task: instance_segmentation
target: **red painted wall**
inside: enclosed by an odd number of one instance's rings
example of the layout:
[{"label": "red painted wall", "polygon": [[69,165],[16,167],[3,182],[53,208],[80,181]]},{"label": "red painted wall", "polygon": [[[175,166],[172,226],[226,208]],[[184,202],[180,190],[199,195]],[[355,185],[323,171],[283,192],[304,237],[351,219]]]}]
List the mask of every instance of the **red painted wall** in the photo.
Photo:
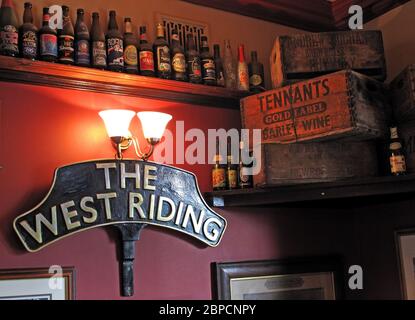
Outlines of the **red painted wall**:
[{"label": "red painted wall", "polygon": [[[0,268],[48,267],[53,264],[77,267],[77,299],[119,299],[119,267],[117,259],[117,234],[111,229],[99,228],[80,233],[57,242],[36,253],[25,252],[12,228],[12,221],[18,215],[35,206],[45,195],[49,188],[55,168],[70,163],[101,158],[112,158],[114,153],[97,111],[110,107],[121,107],[137,110],[157,110],[171,113],[176,121],[183,120],[186,127],[197,127],[205,131],[209,128],[229,128],[241,126],[238,111],[186,105],[111,95],[95,94],[85,92],[7,83],[0,82],[0,91],[0,171]],[[217,210],[228,219],[228,228],[218,248],[203,247],[189,237],[173,231],[151,227],[145,229],[137,246],[135,273],[135,299],[210,299],[212,295],[211,262],[268,259],[333,254],[341,254],[345,260],[345,266],[362,263],[365,271],[365,290],[361,292],[345,291],[348,298],[400,298],[399,285],[393,240],[393,228],[411,225],[415,220],[408,209],[414,206],[414,200],[396,200],[382,204],[388,199],[382,199],[373,203],[329,202],[261,208],[237,208],[230,210]],[[202,192],[210,190],[210,165],[205,165],[183,166],[197,175]],[[140,135],[138,120],[132,126],[135,134]],[[134,157],[130,149],[127,156]],[[174,130],[174,122],[168,128]]]}]

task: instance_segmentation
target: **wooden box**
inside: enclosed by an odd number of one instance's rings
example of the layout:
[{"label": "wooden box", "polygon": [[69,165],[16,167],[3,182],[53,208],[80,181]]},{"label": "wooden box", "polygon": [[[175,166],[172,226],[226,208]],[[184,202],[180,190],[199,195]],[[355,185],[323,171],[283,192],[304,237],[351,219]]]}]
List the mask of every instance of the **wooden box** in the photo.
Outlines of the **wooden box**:
[{"label": "wooden box", "polygon": [[404,148],[406,160],[407,169],[408,173],[415,173],[415,121],[412,121],[403,123],[398,126],[398,133],[402,140]]},{"label": "wooden box", "polygon": [[262,143],[288,143],[312,140],[324,140],[347,137],[357,140],[367,140],[387,136],[386,118],[390,108],[385,95],[385,85],[382,83],[352,71],[342,71],[336,73],[300,82],[287,86],[247,97],[241,100],[241,115],[243,129],[262,129]]},{"label": "wooden box", "polygon": [[280,36],[276,38],[271,54],[270,59],[272,85],[274,89],[299,80],[312,78],[321,75],[345,69],[352,69],[382,81],[386,79],[386,66],[382,36],[381,31],[342,31],[340,32],[312,33],[287,36]]},{"label": "wooden box", "polygon": [[406,68],[391,82],[390,86],[392,98],[392,102],[393,112],[396,120],[400,123],[412,120],[415,120],[415,64],[411,64]]},{"label": "wooden box", "polygon": [[344,179],[374,176],[378,174],[376,146],[374,142],[357,142],[349,143],[341,141],[328,141],[330,142],[310,143],[295,143],[286,145],[280,144],[272,144],[262,145],[261,170],[260,174],[254,176],[254,185],[259,187],[280,185],[335,181]]}]

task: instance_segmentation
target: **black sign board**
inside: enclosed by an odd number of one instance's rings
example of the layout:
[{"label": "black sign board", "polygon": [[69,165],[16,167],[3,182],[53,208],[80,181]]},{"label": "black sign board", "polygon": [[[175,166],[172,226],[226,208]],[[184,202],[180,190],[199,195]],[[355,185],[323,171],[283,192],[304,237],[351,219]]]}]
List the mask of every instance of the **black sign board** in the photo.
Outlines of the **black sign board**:
[{"label": "black sign board", "polygon": [[195,176],[189,172],[169,166],[145,161],[127,160],[100,160],[69,165],[56,170],[52,187],[46,197],[38,206],[16,218],[14,222],[14,228],[22,242],[28,251],[34,252],[62,238],[78,232],[92,228],[109,225],[127,225],[134,224],[153,225],[173,229],[191,236],[213,247],[218,245],[226,228],[226,220],[207,206],[200,193]]}]

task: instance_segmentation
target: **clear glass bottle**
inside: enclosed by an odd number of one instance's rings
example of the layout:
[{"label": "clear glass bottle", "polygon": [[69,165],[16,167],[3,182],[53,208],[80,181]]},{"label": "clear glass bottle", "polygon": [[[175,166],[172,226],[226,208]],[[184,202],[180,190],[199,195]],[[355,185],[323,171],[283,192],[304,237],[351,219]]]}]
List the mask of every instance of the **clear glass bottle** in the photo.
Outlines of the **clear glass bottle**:
[{"label": "clear glass bottle", "polygon": [[236,89],[236,83],[237,79],[236,74],[236,67],[235,60],[232,53],[232,49],[229,40],[225,40],[225,47],[223,63],[224,72],[225,80],[225,84],[226,88],[234,90]]}]

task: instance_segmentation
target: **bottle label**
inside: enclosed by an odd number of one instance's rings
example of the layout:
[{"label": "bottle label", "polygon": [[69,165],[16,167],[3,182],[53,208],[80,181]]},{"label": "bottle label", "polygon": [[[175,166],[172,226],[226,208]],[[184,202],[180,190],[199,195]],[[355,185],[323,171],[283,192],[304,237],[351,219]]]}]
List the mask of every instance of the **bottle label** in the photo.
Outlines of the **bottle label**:
[{"label": "bottle label", "polygon": [[101,41],[94,41],[93,44],[93,48],[92,52],[93,56],[93,62],[94,66],[103,67],[105,68],[107,65],[106,49],[105,42]]},{"label": "bottle label", "polygon": [[203,59],[202,62],[204,76],[203,77],[204,80],[211,80],[216,81],[216,74],[215,67],[215,63],[213,59]]},{"label": "bottle label", "polygon": [[261,76],[257,74],[253,74],[250,78],[250,85],[253,86],[261,86],[262,84],[262,78]]},{"label": "bottle label", "polygon": [[390,144],[389,149],[392,150],[397,150],[402,148],[402,146],[400,142],[394,142]]},{"label": "bottle label", "polygon": [[58,55],[57,36],[52,34],[42,34],[40,38],[41,45],[40,50],[40,54],[43,56],[53,56],[57,57]]},{"label": "bottle label", "polygon": [[89,38],[90,36],[87,26],[83,23],[84,24],[81,24],[78,28],[76,35],[77,35],[77,38],[83,38],[81,37]]},{"label": "bottle label", "polygon": [[140,65],[140,70],[145,71],[150,71],[154,72],[154,59],[153,52],[151,51],[142,51],[139,53]]},{"label": "bottle label", "polygon": [[172,64],[173,68],[174,71],[178,73],[185,73],[186,71],[186,64],[185,57],[183,53],[176,53],[173,58]]},{"label": "bottle label", "polygon": [[162,46],[157,48],[157,67],[159,72],[170,72],[171,70],[170,50],[168,46]]},{"label": "bottle label", "polygon": [[237,170],[231,169],[227,171],[228,173],[228,186],[230,189],[234,189],[237,188],[238,184],[238,177]]},{"label": "bottle label", "polygon": [[405,157],[402,155],[394,155],[390,157],[390,161],[391,171],[393,173],[402,173],[406,172],[406,166]]},{"label": "bottle label", "polygon": [[226,186],[226,180],[225,169],[223,168],[214,168],[212,171],[212,185],[214,189],[221,188],[225,188]]},{"label": "bottle label", "polygon": [[61,61],[70,62],[74,63],[74,37],[72,36],[64,35],[59,37],[59,46],[58,51],[59,49],[59,60]]},{"label": "bottle label", "polygon": [[249,75],[247,66],[243,63],[239,63],[238,70],[238,89],[240,90],[244,90],[248,91],[249,89]]},{"label": "bottle label", "polygon": [[124,66],[124,55],[123,44],[123,40],[118,38],[110,38],[107,40],[108,60],[108,65],[111,66]]},{"label": "bottle label", "polygon": [[200,58],[196,56],[197,57],[194,57],[188,61],[189,71],[189,77],[191,80],[194,79],[201,79],[202,74],[201,69],[201,62]]},{"label": "bottle label", "polygon": [[126,66],[133,66],[135,70],[138,65],[138,55],[136,46],[132,45],[128,45],[125,49],[124,54],[124,61]]},{"label": "bottle label", "polygon": [[76,63],[79,64],[89,65],[90,63],[90,50],[89,41],[87,40],[78,40],[76,46],[77,46],[76,55]]},{"label": "bottle label", "polygon": [[245,167],[241,166],[240,169],[239,174],[240,184],[241,186],[245,186],[249,184],[249,176],[244,174],[243,169]]},{"label": "bottle label", "polygon": [[33,31],[27,31],[22,34],[22,53],[24,57],[28,57],[35,58],[37,55],[37,45],[38,47],[37,40],[37,36],[35,32]]},{"label": "bottle label", "polygon": [[0,34],[0,50],[3,51],[7,50],[17,54],[19,53],[18,44],[18,34],[17,30],[14,26],[10,25],[5,25],[1,31]]}]

